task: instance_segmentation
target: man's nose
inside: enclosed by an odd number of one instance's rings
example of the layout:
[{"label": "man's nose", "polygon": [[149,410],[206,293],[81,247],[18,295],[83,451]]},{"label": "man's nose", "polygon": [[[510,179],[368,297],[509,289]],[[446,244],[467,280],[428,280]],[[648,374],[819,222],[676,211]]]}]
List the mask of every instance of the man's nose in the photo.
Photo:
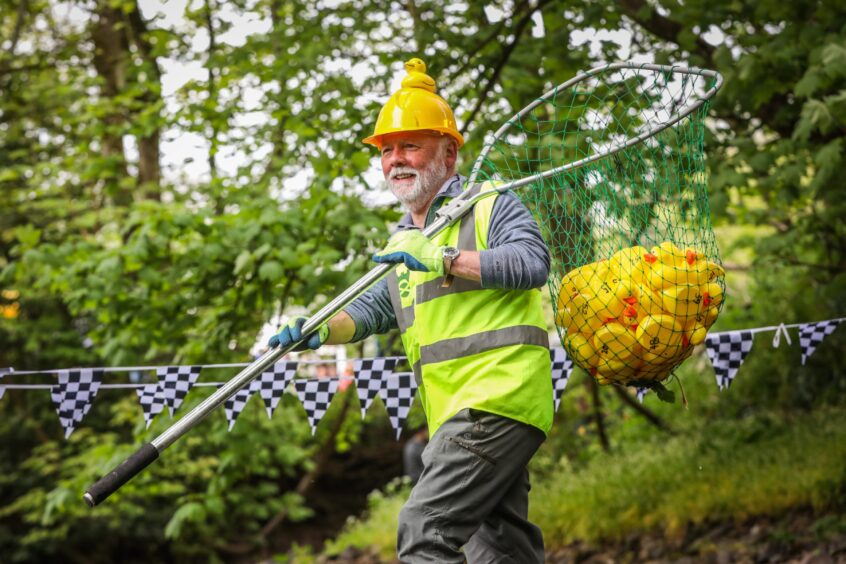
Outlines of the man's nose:
[{"label": "man's nose", "polygon": [[403,166],[407,165],[407,162],[405,152],[399,149],[395,149],[391,151],[389,159],[389,164],[392,168],[394,167]]}]

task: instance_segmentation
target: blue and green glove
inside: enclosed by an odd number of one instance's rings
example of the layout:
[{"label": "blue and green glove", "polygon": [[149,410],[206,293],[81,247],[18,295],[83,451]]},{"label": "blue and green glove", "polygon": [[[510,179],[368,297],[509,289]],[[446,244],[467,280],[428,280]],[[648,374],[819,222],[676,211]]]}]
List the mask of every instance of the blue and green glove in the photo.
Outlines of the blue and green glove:
[{"label": "blue and green glove", "polygon": [[[300,316],[295,318],[276,335],[270,338],[268,345],[270,348],[281,347],[286,347],[293,343],[303,339],[302,333],[302,329],[308,318]],[[308,336],[298,345],[293,350],[298,352],[317,349],[325,343],[329,336],[329,328],[328,324],[324,324],[317,330]]]},{"label": "blue and green glove", "polygon": [[411,270],[426,272],[433,272],[440,275],[444,275],[443,254],[444,247],[435,245],[418,230],[410,229],[397,232],[390,238],[386,247],[381,251],[373,255],[372,259],[374,262],[396,264],[403,263]]}]

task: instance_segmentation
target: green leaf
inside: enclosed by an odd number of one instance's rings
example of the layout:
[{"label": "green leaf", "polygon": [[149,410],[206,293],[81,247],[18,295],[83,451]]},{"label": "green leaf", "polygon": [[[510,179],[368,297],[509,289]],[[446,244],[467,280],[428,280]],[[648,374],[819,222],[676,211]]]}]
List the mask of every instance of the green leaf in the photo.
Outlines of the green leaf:
[{"label": "green leaf", "polygon": [[663,384],[659,382],[655,382],[652,386],[652,390],[656,393],[657,397],[663,402],[670,403],[674,403],[675,395],[672,391],[666,388]]},{"label": "green leaf", "polygon": [[271,260],[265,262],[260,266],[258,271],[259,279],[273,282],[278,281],[284,276],[284,270],[282,266],[279,262]]},{"label": "green leaf", "polygon": [[846,76],[846,48],[841,44],[833,43],[828,45],[823,49],[822,56],[822,60],[825,70],[828,75],[833,77]]},{"label": "green leaf", "polygon": [[814,94],[817,90],[821,83],[820,71],[818,67],[810,67],[805,74],[796,84],[793,89],[794,93],[797,97],[806,98]]},{"label": "green leaf", "polygon": [[39,242],[42,232],[42,231],[31,224],[28,224],[17,227],[14,232],[15,236],[20,243],[24,250],[35,247]]},{"label": "green leaf", "polygon": [[832,117],[825,103],[816,99],[809,99],[803,106],[800,119],[797,124],[793,134],[793,139],[807,141],[813,131],[817,130],[825,132],[829,129],[833,121]]},{"label": "green leaf", "polygon": [[166,538],[173,539],[178,538],[182,531],[183,523],[200,522],[205,518],[206,512],[205,507],[201,504],[197,502],[189,502],[179,508],[167,524],[164,533]]},{"label": "green leaf", "polygon": [[251,271],[254,263],[254,259],[252,253],[248,250],[244,250],[237,256],[233,273],[236,275],[241,275],[249,271]]}]

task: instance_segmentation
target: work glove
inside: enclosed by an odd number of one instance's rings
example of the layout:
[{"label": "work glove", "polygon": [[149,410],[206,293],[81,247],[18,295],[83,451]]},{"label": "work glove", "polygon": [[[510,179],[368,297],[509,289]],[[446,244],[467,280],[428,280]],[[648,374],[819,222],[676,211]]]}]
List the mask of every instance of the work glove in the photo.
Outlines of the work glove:
[{"label": "work glove", "polygon": [[383,250],[373,255],[372,259],[374,262],[396,264],[403,263],[411,270],[426,272],[433,272],[440,275],[444,275],[443,256],[443,247],[436,246],[418,230],[410,229],[397,232],[392,236]]},{"label": "work glove", "polygon": [[[307,320],[307,317],[300,316],[295,318],[276,335],[270,338],[268,345],[270,348],[281,347],[286,347],[292,343],[298,341],[303,338],[302,333],[303,326]],[[293,349],[295,351],[313,350],[318,348],[325,343],[329,336],[329,324],[325,324],[305,338],[302,342]]]}]

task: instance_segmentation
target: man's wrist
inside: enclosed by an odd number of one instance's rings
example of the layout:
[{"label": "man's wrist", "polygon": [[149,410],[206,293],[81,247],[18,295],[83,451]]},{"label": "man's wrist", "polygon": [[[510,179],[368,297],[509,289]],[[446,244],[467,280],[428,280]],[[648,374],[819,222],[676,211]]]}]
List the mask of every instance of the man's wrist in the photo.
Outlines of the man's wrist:
[{"label": "man's wrist", "polygon": [[451,273],[453,264],[458,258],[460,254],[460,250],[454,247],[447,246],[442,248],[444,275],[443,287],[448,287],[452,282],[453,276]]}]

